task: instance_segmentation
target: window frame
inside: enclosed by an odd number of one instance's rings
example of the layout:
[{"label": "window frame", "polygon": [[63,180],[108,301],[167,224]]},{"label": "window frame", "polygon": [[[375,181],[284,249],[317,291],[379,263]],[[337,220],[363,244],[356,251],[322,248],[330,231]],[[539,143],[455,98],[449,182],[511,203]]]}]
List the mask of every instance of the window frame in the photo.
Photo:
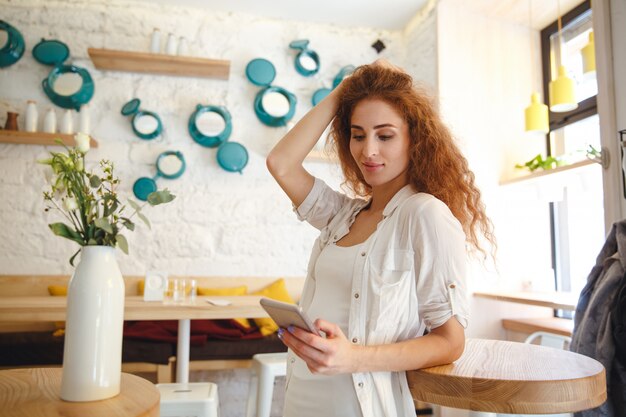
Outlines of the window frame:
[{"label": "window frame", "polygon": [[[550,202],[549,207],[551,250],[552,267],[554,272],[554,287],[556,291],[563,291],[563,273],[569,270],[569,266],[562,265],[563,258],[561,250],[570,251],[567,247],[561,249],[561,243],[566,237],[567,232],[560,231],[558,219],[562,214],[554,202]],[[552,148],[550,137],[551,132],[598,114],[597,94],[580,102],[577,108],[569,112],[557,113],[549,111],[549,126],[550,132],[545,136],[546,152],[548,156],[552,156]],[[558,33],[558,19],[540,31],[541,49],[541,65],[543,81],[543,95],[549,101],[549,84],[551,80],[550,38],[553,34]],[[590,0],[586,0],[562,16],[561,20],[563,28],[592,8]],[[561,317],[572,318],[573,312],[561,310],[555,310],[555,316]],[[568,274],[566,286],[571,285],[571,278]]]}]

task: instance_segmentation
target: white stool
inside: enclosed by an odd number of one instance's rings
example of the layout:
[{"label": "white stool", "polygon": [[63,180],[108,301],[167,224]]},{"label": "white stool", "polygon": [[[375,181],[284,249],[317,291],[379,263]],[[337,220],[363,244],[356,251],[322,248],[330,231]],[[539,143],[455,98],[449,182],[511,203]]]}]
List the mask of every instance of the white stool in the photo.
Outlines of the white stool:
[{"label": "white stool", "polygon": [[287,352],[275,353],[257,354],[253,356],[252,371],[252,376],[250,384],[247,405],[246,417],[269,417],[271,408],[275,376],[286,376],[286,366]]},{"label": "white stool", "polygon": [[160,405],[160,417],[219,417],[219,403],[217,385],[213,383],[171,383],[169,384],[156,384],[161,396]]}]

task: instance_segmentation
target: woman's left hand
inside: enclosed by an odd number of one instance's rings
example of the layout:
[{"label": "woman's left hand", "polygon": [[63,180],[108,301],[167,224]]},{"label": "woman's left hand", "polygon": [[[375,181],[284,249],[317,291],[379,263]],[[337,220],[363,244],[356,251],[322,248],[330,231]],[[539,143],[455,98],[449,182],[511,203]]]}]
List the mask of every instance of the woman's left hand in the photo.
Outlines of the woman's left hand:
[{"label": "woman's left hand", "polygon": [[310,371],[315,374],[331,375],[358,372],[359,355],[358,354],[359,346],[350,343],[338,325],[318,318],[314,324],[322,332],[326,334],[325,338],[293,326],[281,332],[280,337],[287,346],[306,363]]}]

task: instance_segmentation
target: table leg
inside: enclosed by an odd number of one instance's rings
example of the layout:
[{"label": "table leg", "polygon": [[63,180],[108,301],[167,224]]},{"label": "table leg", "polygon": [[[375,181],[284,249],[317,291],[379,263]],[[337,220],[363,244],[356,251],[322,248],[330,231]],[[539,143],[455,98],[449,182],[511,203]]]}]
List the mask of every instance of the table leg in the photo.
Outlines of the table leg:
[{"label": "table leg", "polygon": [[189,383],[189,365],[190,343],[190,319],[180,319],[178,327],[177,352],[176,359],[177,368],[176,371],[176,382],[181,383]]}]

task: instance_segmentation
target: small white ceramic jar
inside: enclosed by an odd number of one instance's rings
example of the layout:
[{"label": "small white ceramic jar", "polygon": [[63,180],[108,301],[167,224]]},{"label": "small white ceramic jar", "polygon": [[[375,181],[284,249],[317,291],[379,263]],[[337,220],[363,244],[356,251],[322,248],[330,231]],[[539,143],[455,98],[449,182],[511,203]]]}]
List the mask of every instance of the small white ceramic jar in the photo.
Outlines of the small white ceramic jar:
[{"label": "small white ceramic jar", "polygon": [[43,123],[43,131],[47,133],[56,133],[56,124],[57,124],[55,112],[53,108],[49,108],[45,115]]},{"label": "small white ceramic jar", "polygon": [[27,103],[25,117],[25,131],[30,132],[37,132],[38,117],[38,113],[37,109],[36,102],[32,100],[28,100]]},{"label": "small white ceramic jar", "polygon": [[73,126],[73,114],[72,110],[68,109],[67,109],[63,115],[61,122],[60,131],[60,133],[66,134],[70,134],[74,133]]},{"label": "small white ceramic jar", "polygon": [[170,33],[169,32],[166,47],[166,53],[169,55],[176,55],[177,51],[177,40],[174,34]]},{"label": "small white ceramic jar", "polygon": [[89,107],[87,104],[82,106],[79,112],[79,121],[78,128],[77,132],[85,133],[86,134],[90,134],[90,120]]},{"label": "small white ceramic jar", "polygon": [[154,28],[154,29],[151,36],[151,43],[150,52],[153,53],[157,54],[161,53],[161,33],[159,29],[158,28]]}]

